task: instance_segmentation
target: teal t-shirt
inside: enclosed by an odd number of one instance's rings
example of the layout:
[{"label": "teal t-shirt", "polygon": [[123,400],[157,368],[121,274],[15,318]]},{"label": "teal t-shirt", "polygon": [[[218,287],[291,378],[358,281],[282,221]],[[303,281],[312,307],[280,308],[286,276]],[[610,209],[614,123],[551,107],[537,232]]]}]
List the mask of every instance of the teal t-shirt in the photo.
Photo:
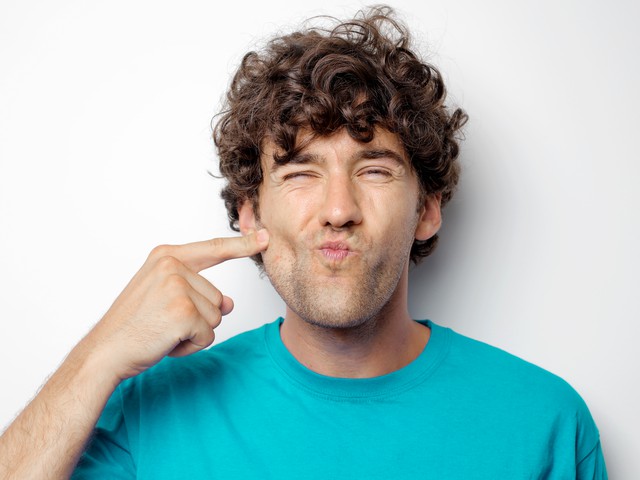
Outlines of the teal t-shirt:
[{"label": "teal t-shirt", "polygon": [[420,356],[406,367],[384,376],[364,379],[335,378],[319,375],[303,366],[289,353],[279,337],[280,319],[186,358],[167,358],[146,372],[121,384],[113,395],[97,425],[95,435],[72,478],[203,479],[492,479],[532,479],[607,478],[597,429],[582,398],[562,379],[507,353],[426,321],[432,332],[428,344]]}]

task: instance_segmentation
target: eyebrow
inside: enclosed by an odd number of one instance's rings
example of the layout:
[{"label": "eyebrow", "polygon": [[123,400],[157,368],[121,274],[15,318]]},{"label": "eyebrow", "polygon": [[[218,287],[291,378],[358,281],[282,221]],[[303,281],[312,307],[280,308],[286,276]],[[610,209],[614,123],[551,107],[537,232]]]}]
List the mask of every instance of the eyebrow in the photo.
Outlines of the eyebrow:
[{"label": "eyebrow", "polygon": [[[364,160],[369,159],[389,158],[395,161],[398,165],[407,166],[407,161],[406,157],[391,149],[362,149],[355,153],[351,158],[352,161]],[[286,163],[281,163],[276,161],[272,162],[271,171],[274,172],[280,168],[290,164],[298,165],[299,164],[315,164],[319,165],[324,163],[325,161],[323,156],[312,153],[303,153],[301,152],[291,157]]]},{"label": "eyebrow", "polygon": [[405,166],[407,165],[407,161],[406,157],[393,150],[389,149],[371,149],[369,150],[361,150],[354,156],[356,160],[363,159],[371,159],[386,158],[390,158],[400,165]]}]

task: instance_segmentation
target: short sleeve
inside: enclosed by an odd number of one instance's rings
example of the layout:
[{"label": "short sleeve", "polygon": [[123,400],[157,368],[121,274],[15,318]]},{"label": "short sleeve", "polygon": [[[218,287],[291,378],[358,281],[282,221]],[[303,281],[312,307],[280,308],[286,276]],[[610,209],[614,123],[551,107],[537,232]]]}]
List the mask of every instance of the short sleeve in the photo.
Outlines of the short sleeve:
[{"label": "short sleeve", "polygon": [[577,435],[576,440],[577,446],[576,451],[577,455],[576,460],[576,479],[581,480],[607,480],[608,476],[605,463],[598,429],[584,400],[580,399],[580,407],[577,412]]},{"label": "short sleeve", "polygon": [[578,463],[576,471],[576,480],[607,480],[608,478],[600,441],[599,440],[590,453]]},{"label": "short sleeve", "polygon": [[121,389],[119,387],[110,398],[97,424],[92,438],[87,448],[70,479],[74,480],[102,478],[116,479],[132,479],[136,478],[135,464],[130,453],[128,433],[123,409]]}]

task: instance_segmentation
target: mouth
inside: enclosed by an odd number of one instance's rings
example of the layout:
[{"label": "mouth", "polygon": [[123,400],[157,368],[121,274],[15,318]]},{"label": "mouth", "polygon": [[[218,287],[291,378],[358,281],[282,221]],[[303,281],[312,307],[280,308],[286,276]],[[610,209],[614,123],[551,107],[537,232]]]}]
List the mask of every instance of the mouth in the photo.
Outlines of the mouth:
[{"label": "mouth", "polygon": [[327,242],[322,244],[319,249],[321,253],[326,259],[334,262],[337,261],[343,260],[354,254],[354,253],[345,242]]}]

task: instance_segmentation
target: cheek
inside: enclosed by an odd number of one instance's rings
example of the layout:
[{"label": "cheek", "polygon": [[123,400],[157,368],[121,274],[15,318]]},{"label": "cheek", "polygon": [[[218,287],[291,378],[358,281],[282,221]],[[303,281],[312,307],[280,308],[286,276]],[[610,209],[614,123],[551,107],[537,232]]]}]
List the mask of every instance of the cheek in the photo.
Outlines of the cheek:
[{"label": "cheek", "polygon": [[285,195],[276,199],[270,198],[263,204],[261,204],[261,210],[260,221],[261,225],[268,229],[271,237],[284,242],[297,240],[307,227],[312,216],[312,208],[310,199],[304,196],[298,198],[294,195]]},{"label": "cheek", "polygon": [[283,212],[274,212],[274,213],[261,217],[260,221],[261,225],[269,231],[270,241],[270,245],[280,245],[290,235],[291,229],[291,222]]},{"label": "cheek", "polygon": [[277,266],[282,265],[283,261],[290,257],[294,249],[293,244],[297,237],[294,232],[297,231],[292,228],[291,219],[282,211],[272,211],[268,214],[261,217],[260,222],[269,232],[270,239],[268,248],[263,254],[263,259],[266,265]]},{"label": "cheek", "polygon": [[404,199],[402,194],[393,195],[394,200],[389,200],[389,198],[373,198],[368,201],[364,217],[369,219],[369,230],[374,238],[396,237],[406,235],[409,230],[413,236],[419,215],[417,208],[417,199],[414,201],[412,197],[408,199]]}]

